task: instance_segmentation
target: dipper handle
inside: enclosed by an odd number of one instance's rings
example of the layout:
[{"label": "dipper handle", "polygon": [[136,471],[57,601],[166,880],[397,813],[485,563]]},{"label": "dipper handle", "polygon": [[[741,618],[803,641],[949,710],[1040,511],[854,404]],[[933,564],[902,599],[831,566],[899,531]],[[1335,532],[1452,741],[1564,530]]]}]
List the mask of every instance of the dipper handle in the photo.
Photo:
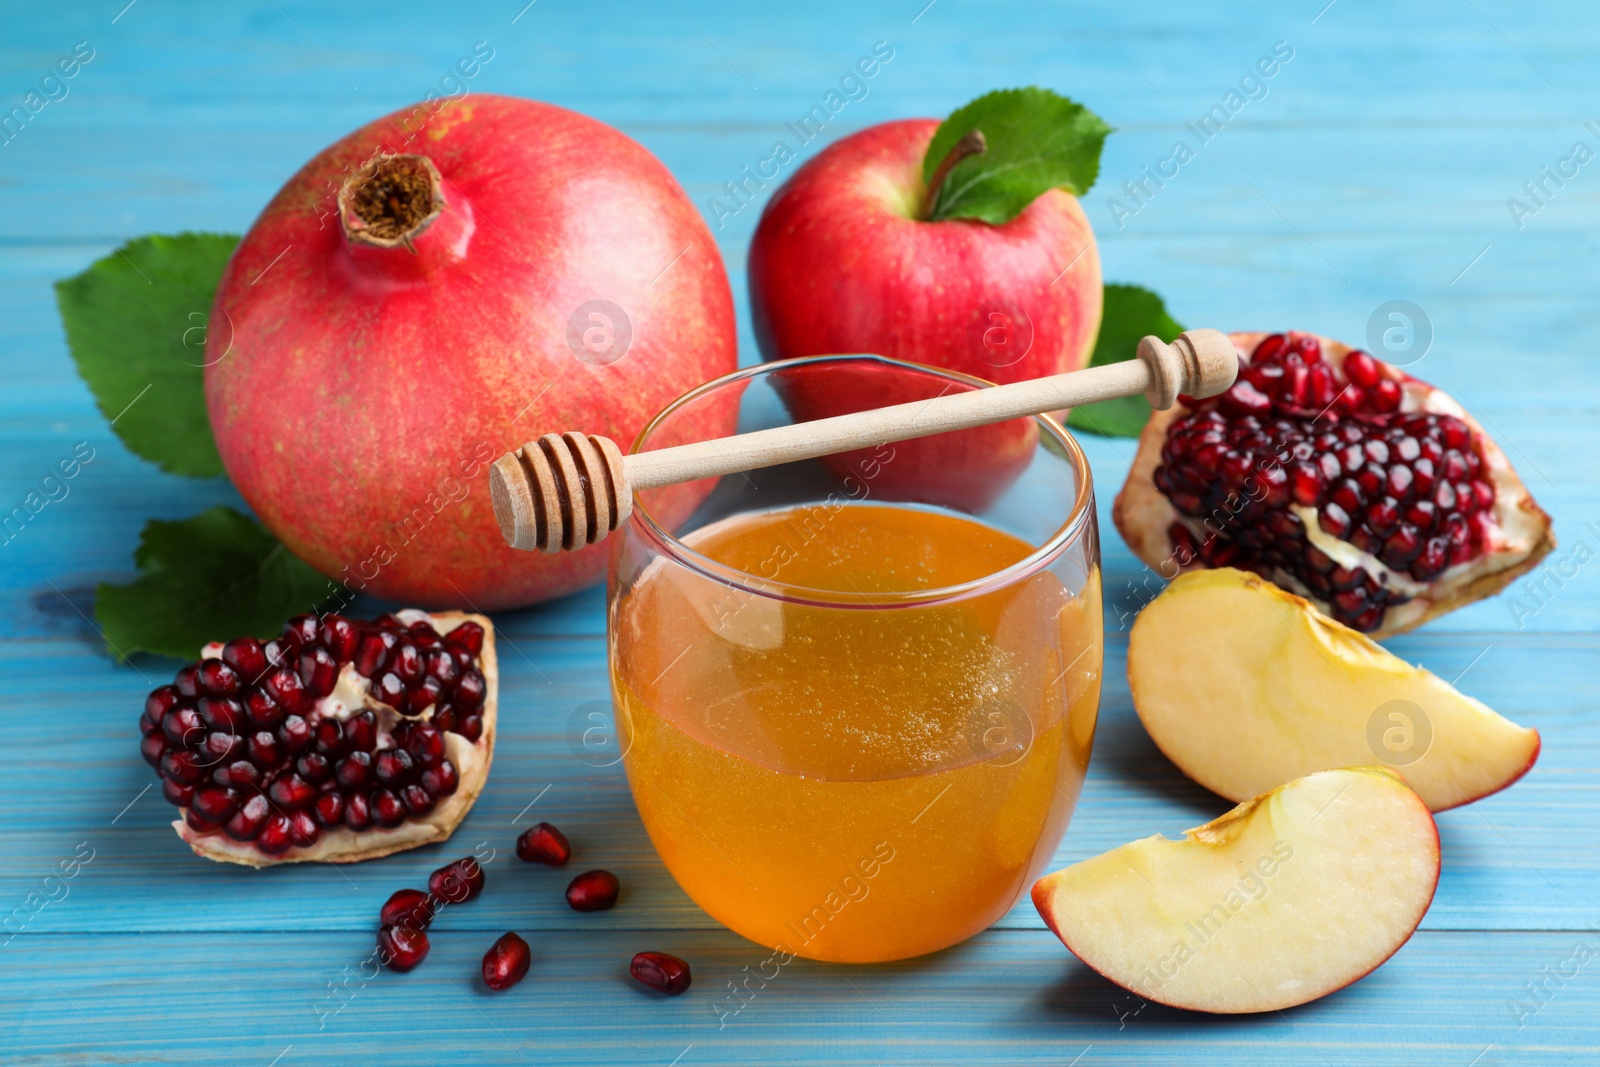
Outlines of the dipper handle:
[{"label": "dipper handle", "polygon": [[599,542],[629,517],[634,491],[756,469],[866,447],[969,428],[1142,393],[1155,409],[1169,408],[1180,394],[1203,398],[1219,394],[1232,385],[1238,372],[1237,352],[1227,335],[1209,328],[1184,332],[1170,346],[1151,335],[1140,341],[1136,359],[1007,385],[945,394],[928,399],[625,456],[609,438],[572,432],[545,435],[496,461],[490,471],[490,491],[497,522],[507,543],[513,548],[557,552]]}]

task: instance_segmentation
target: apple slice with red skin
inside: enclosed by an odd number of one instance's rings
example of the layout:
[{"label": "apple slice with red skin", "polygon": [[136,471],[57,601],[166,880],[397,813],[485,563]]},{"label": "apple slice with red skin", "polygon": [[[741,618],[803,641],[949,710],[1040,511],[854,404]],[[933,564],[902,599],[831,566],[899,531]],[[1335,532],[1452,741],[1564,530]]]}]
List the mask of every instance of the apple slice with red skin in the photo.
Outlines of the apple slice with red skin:
[{"label": "apple slice with red skin", "polygon": [[1415,931],[1432,901],[1440,870],[1439,838],[1433,818],[1420,798],[1396,775],[1379,767],[1319,772],[1287,783],[1172,841],[1159,835],[1131,843],[1039,879],[1031,899],[1050,928],[1077,957],[1109,980],[1147,1000],[1186,1009],[1224,1014],[1276,1011],[1317,999],[1364,977],[1394,954]]},{"label": "apple slice with red skin", "polygon": [[1155,744],[1190,778],[1226,798],[1240,802],[1291,778],[1331,768],[1378,761],[1398,770],[1434,812],[1453,808],[1506,788],[1532,768],[1541,748],[1539,731],[1513,723],[1429,672],[1404,662],[1365,636],[1320,613],[1311,603],[1245,571],[1224,568],[1184,573],[1140,613],[1129,636],[1128,677],[1135,708]]}]

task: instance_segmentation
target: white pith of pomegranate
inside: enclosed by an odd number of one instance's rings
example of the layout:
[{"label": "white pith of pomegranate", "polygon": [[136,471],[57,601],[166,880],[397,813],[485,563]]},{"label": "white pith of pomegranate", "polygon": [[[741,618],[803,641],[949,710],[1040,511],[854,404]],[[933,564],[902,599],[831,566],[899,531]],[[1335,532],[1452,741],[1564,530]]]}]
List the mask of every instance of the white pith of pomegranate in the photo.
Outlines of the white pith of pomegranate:
[{"label": "white pith of pomegranate", "polygon": [[1114,522],[1136,556],[1166,578],[1199,567],[1230,566],[1250,570],[1315,602],[1325,612],[1354,629],[1380,637],[1403,632],[1448,611],[1494,594],[1538,563],[1554,546],[1549,516],[1539,508],[1499,447],[1450,395],[1360,350],[1307,333],[1250,333],[1231,334],[1243,365],[1236,385],[1218,397],[1153,412],[1140,438],[1138,453],[1113,509]]},{"label": "white pith of pomegranate", "polygon": [[277,638],[264,642],[249,637],[205,646],[201,659],[180,669],[173,683],[152,691],[140,720],[142,753],[161,778],[163,795],[183,813],[173,827],[199,856],[257,867],[289,862],[356,862],[447,839],[480,794],[491,763],[496,729],[497,671],[492,622],[478,614],[406,610],[367,622],[332,614],[296,616]]}]

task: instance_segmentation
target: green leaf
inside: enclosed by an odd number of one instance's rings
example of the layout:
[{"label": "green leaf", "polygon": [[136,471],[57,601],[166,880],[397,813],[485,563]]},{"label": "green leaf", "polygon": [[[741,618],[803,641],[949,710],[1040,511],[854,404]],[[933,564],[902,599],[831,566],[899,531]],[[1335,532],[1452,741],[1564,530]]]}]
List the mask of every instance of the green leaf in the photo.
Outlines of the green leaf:
[{"label": "green leaf", "polygon": [[937,169],[955,145],[972,129],[982,130],[988,149],[956,164],[942,182],[929,220],[972,218],[998,225],[1010,221],[1046,190],[1060,188],[1081,197],[1097,178],[1101,148],[1111,128],[1090,110],[1050,90],[1032,87],[991,92],[954,111],[939,127],[924,158],[924,180],[931,183]]},{"label": "green leaf", "polygon": [[[1139,340],[1153,334],[1169,344],[1185,329],[1169,315],[1160,297],[1150,290],[1134,285],[1109,284],[1104,287],[1104,302],[1101,324],[1090,366],[1099,366],[1134,358]],[[1107,436],[1138,437],[1150,414],[1150,404],[1140,395],[1106,401],[1073,409],[1068,420],[1069,427]]]},{"label": "green leaf", "polygon": [[187,233],[137,238],[74,277],[56,283],[57,300],[71,353],[101,412],[130,451],[175,474],[199,477],[219,476],[225,473],[210,430],[203,394],[206,326],[222,271],[239,239],[228,235]]},{"label": "green leaf", "polygon": [[271,637],[289,616],[313,610],[335,598],[342,589],[295,557],[257,521],[231,508],[218,506],[182,522],[151,520],[144,528],[134,560],[143,574],[128,585],[99,584],[95,614],[110,651],[119,661],[141,651],[193,660],[207,642],[242,636]]}]

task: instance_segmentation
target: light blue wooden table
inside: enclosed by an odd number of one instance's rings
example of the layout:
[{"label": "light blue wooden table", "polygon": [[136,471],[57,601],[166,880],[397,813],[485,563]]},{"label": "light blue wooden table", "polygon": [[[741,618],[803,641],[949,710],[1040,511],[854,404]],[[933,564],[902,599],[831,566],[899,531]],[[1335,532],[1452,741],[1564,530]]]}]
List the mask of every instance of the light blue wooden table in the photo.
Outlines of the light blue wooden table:
[{"label": "light blue wooden table", "polygon": [[[1506,204],[1582,140],[1598,149],[1600,9],[1587,2],[1520,5],[1507,0],[1006,3],[953,0],[784,5],[548,0],[441,5],[96,0],[72,5],[7,1],[0,17],[0,103],[7,109],[80,40],[94,47],[93,62],[0,153],[0,507],[13,507],[77,441],[92,442],[96,460],[0,554],[0,915],[24,906],[59,860],[93,853],[65,897],[36,910],[0,950],[0,1063],[479,1064],[952,1063],[1493,1065],[1600,1062],[1600,961],[1565,965],[1577,943],[1600,950],[1600,696],[1600,465],[1600,361],[1595,358],[1600,161],[1589,163],[1519,221]],[[1539,600],[1500,598],[1457,613],[1391,646],[1545,735],[1539,766],[1512,791],[1441,817],[1445,872],[1423,928],[1389,964],[1356,986],[1307,1007],[1258,1017],[1211,1018],[1139,1004],[1074,961],[1024,903],[988,934],[924,960],[861,969],[794,962],[746,1004],[728,990],[768,954],[709,921],[666,876],[640,828],[619,769],[577,758],[566,733],[574,708],[606,696],[599,593],[506,616],[501,747],[492,784],[451,845],[346,869],[308,867],[257,874],[194,860],[175,838],[134,745],[139,700],[170,664],[111,665],[89,622],[94,582],[127,575],[141,522],[237,499],[228,486],[171,479],[120,448],[68,360],[49,285],[142,232],[239,231],[299,163],[346,130],[424,95],[477,40],[496,51],[471,88],[533,96],[588,112],[644,142],[703,205],[881,39],[895,55],[829,134],[904,116],[940,115],[990,87],[1038,82],[1082,98],[1116,127],[1088,205],[1109,278],[1157,287],[1182,322],[1236,329],[1302,327],[1360,343],[1379,304],[1407,298],[1426,310],[1436,337],[1417,373],[1452,388],[1504,442],[1563,539]],[[1226,807],[1160,758],[1133,716],[1122,675],[1127,620],[1145,573],[1107,526],[1108,683],[1093,768],[1058,866],[1153,832],[1177,833]],[[418,972],[351,981],[385,895],[484,840],[499,850],[490,893],[449,922]],[[1294,59],[1156,195],[1118,225],[1109,201],[1280,40]],[[559,900],[563,877],[507,856],[519,824],[550,818],[580,843],[577,862],[618,871],[627,889],[616,911],[580,917]],[[508,927],[534,944],[533,974],[511,994],[489,997],[473,982],[479,953]],[[674,1001],[647,994],[624,977],[625,960],[644,947],[692,959],[695,989]],[[740,298],[742,355],[755,359],[742,288],[752,208],[716,232]],[[1103,515],[1132,455],[1129,441],[1092,440]]]}]

